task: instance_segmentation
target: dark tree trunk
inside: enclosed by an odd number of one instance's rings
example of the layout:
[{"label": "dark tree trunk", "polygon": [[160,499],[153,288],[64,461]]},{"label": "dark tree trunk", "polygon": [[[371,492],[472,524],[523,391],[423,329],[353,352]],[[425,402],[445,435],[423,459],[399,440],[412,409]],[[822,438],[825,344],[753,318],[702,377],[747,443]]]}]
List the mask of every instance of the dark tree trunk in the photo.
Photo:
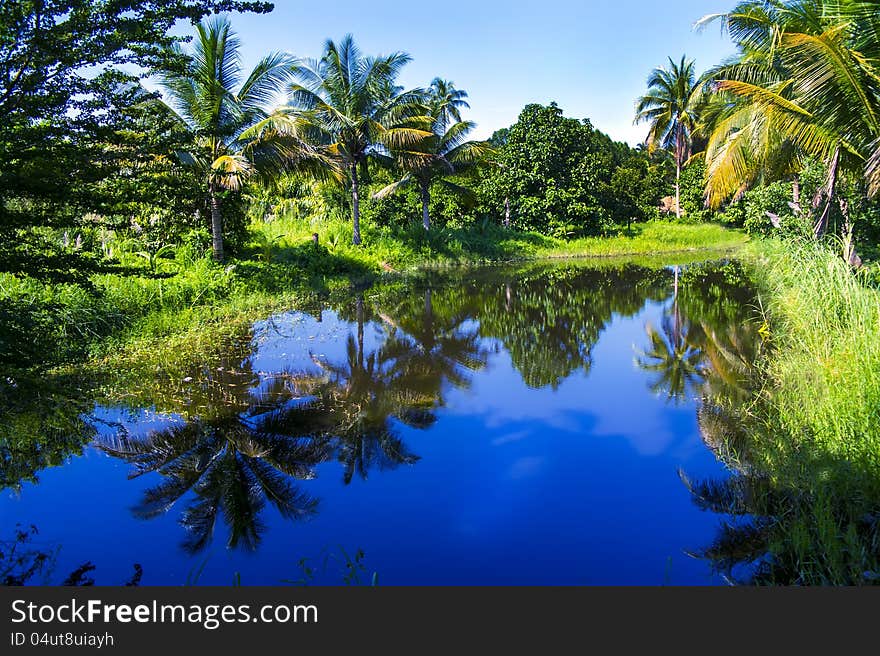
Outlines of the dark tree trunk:
[{"label": "dark tree trunk", "polygon": [[358,166],[356,162],[351,165],[351,184],[353,220],[353,244],[357,246],[361,245],[360,222],[359,191]]},{"label": "dark tree trunk", "polygon": [[364,325],[365,321],[364,302],[363,294],[358,294],[356,301],[357,340],[357,367],[361,372],[364,368]]},{"label": "dark tree trunk", "polygon": [[840,155],[840,148],[838,146],[829,165],[828,177],[825,185],[819,189],[814,199],[813,204],[814,209],[817,209],[823,197],[826,199],[825,206],[821,215],[814,226],[814,235],[817,239],[822,237],[826,233],[831,213],[832,203],[835,197],[837,179]]},{"label": "dark tree trunk", "polygon": [[423,226],[426,231],[430,231],[430,215],[429,211],[430,193],[429,183],[424,180],[420,181],[422,206]]},{"label": "dark tree trunk", "polygon": [[210,200],[211,220],[212,242],[212,252],[214,260],[220,262],[224,261],[223,226],[220,199],[215,185],[212,183],[210,187]]}]

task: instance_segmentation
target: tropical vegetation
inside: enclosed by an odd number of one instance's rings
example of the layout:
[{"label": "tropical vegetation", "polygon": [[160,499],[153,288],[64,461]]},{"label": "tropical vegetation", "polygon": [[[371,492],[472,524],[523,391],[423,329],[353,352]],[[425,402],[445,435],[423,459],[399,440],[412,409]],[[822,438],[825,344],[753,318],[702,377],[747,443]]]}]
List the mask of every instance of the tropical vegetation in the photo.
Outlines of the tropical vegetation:
[{"label": "tropical vegetation", "polygon": [[[525,105],[516,122],[484,141],[474,139],[467,92],[440,75],[419,89],[400,86],[409,54],[364,54],[351,35],[327,41],[316,59],[275,52],[245,72],[229,12],[269,13],[268,3],[203,0],[98,2],[91,0],[12,0],[0,8],[0,449],[3,487],[15,487],[80,447],[70,435],[97,436],[83,419],[88,397],[68,394],[83,363],[109,362],[143,374],[172,368],[176,348],[199,352],[228,341],[271,312],[339,297],[354,299],[350,317],[361,327],[342,363],[316,359],[310,372],[286,372],[264,399],[233,395],[217,415],[192,417],[145,442],[105,442],[101,448],[162,479],[136,511],[151,518],[188,493],[186,549],[202,550],[221,516],[232,526],[229,546],[258,544],[260,515],[267,504],[285,516],[307,518],[317,506],[297,486],[322,461],[337,459],[347,483],[376,465],[390,467],[415,462],[395,430],[428,428],[449,384],[462,389],[487,360],[462,317],[479,314],[483,334],[503,342],[527,386],[553,389],[575,370],[589,368],[591,346],[612,312],[629,314],[653,292],[607,299],[604,278],[564,269],[549,291],[528,275],[505,283],[503,299],[458,298],[468,312],[437,314],[429,292],[418,322],[404,310],[380,317],[394,338],[372,353],[361,334],[370,311],[362,292],[375,280],[438,265],[565,257],[737,251],[756,284],[759,306],[743,334],[718,333],[707,309],[682,291],[639,346],[635,365],[652,375],[651,389],[674,404],[698,394],[704,441],[732,471],[728,481],[685,481],[698,505],[743,519],[700,553],[732,580],[765,583],[866,583],[878,580],[880,408],[880,275],[880,14],[875,3],[857,0],[747,0],[697,23],[723,26],[737,52],[700,73],[697,62],[679,55],[650,70],[633,119],[646,130],[639,148],[615,141],[586,118],[571,118],[553,101]],[[572,317],[559,310],[562,297],[583,300]],[[733,287],[713,279],[721,311]],[[180,21],[192,23],[193,40],[173,35]],[[624,281],[650,287],[654,276],[641,273]],[[292,390],[314,401],[290,410]],[[554,338],[536,345],[535,330]],[[711,275],[693,266],[683,276]]]}]

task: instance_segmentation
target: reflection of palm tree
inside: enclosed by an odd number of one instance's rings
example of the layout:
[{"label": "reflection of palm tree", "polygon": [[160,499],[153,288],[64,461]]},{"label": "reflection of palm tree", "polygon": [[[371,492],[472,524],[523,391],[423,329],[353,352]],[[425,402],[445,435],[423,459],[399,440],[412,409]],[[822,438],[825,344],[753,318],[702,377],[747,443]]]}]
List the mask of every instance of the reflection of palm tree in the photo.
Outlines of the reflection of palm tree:
[{"label": "reflection of palm tree", "polygon": [[420,390],[413,377],[406,374],[398,364],[406,358],[411,346],[399,340],[387,339],[378,350],[366,354],[364,335],[365,312],[363,297],[359,296],[356,302],[356,335],[349,335],[346,346],[346,361],[342,364],[332,363],[313,356],[312,360],[318,366],[320,374],[297,374],[292,380],[298,394],[309,397],[310,401],[297,409],[303,422],[316,427],[332,442],[335,453],[345,467],[344,480],[349,484],[355,472],[364,479],[371,467],[388,468],[416,462],[418,457],[409,453],[391,423],[392,418],[412,428],[423,429],[433,424],[437,417],[433,413],[437,397]]},{"label": "reflection of palm tree", "polygon": [[723,327],[715,327],[709,322],[701,320],[698,341],[707,361],[709,373],[707,379],[706,396],[713,398],[722,397],[728,402],[745,402],[753,392],[754,364],[757,359],[761,343],[755,324],[747,320],[737,324],[731,323]]},{"label": "reflection of palm tree", "polygon": [[406,425],[419,429],[429,427],[437,418],[431,413],[434,399],[420,396],[408,388],[393,369],[392,351],[385,346],[377,352],[364,355],[362,330],[358,330],[358,340],[349,335],[347,346],[347,362],[343,365],[334,364],[312,357],[324,375],[297,377],[296,383],[299,390],[314,399],[302,412],[318,414],[327,434],[333,437],[338,459],[345,465],[344,481],[348,484],[356,471],[363,479],[367,477],[368,470],[375,465],[382,469],[415,462],[418,458],[408,452],[390,422],[393,417]]},{"label": "reflection of palm tree", "polygon": [[690,336],[690,325],[682,321],[676,307],[671,316],[667,314],[662,318],[662,330],[657,330],[651,323],[645,328],[650,341],[649,349],[640,353],[636,360],[639,367],[656,375],[649,388],[656,394],[665,394],[668,400],[677,404],[695,395],[697,388],[704,382],[707,372],[704,362],[704,352],[695,346]]},{"label": "reflection of palm tree", "polygon": [[438,404],[443,404],[443,386],[447,382],[459,389],[468,389],[471,383],[470,373],[482,370],[487,365],[488,351],[481,345],[478,325],[464,326],[470,316],[466,308],[455,305],[435,311],[432,288],[427,288],[424,293],[424,311],[411,307],[398,307],[394,318],[387,315],[382,316],[383,320],[394,329],[389,340],[400,353],[398,357],[398,367],[409,384],[421,394],[435,399]]},{"label": "reflection of palm tree", "polygon": [[[751,474],[737,473],[723,480],[690,481],[684,473],[680,472],[681,479],[692,495],[692,500],[699,509],[731,518],[723,523],[714,541],[708,546],[690,554],[694,557],[707,560],[715,572],[721,574],[729,583],[743,583],[769,581],[774,575],[775,565],[767,558],[771,543],[779,526],[779,516],[796,501],[792,495],[778,488],[769,478]],[[746,578],[738,577],[733,571],[738,568],[745,570]]]},{"label": "reflection of palm tree", "polygon": [[135,515],[145,519],[155,517],[167,511],[189,491],[195,494],[179,521],[190,533],[183,547],[193,553],[200,551],[210,542],[218,517],[222,516],[230,532],[227,544],[231,548],[242,545],[251,550],[258,546],[263,528],[259,515],[268,501],[286,519],[305,519],[316,513],[317,501],[298,489],[292,480],[313,478],[313,467],[328,457],[327,443],[313,432],[303,431],[295,399],[291,398],[282,382],[272,385],[269,392],[256,399],[246,411],[205,420],[196,420],[152,433],[145,439],[118,438],[100,443],[103,450],[134,465],[133,478],[156,471],[166,478],[162,483],[146,491],[141,502],[134,510]]}]

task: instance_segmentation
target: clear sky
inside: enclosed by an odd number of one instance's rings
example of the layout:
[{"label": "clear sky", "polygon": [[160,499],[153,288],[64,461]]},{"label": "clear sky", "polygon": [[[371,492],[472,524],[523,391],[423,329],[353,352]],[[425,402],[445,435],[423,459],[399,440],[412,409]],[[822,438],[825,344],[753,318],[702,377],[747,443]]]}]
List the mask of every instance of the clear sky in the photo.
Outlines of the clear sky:
[{"label": "clear sky", "polygon": [[635,100],[643,91],[651,69],[683,54],[695,59],[700,72],[732,53],[732,46],[716,27],[695,33],[692,24],[702,16],[731,9],[735,0],[674,0],[663,4],[650,0],[564,0],[537,2],[493,0],[469,0],[453,3],[405,3],[386,0],[326,0],[319,2],[275,0],[275,11],[267,15],[232,15],[232,22],[241,39],[245,67],[249,67],[269,50],[283,50],[302,57],[318,57],[326,38],[337,40],[350,32],[366,54],[386,54],[400,49],[413,56],[400,81],[406,87],[426,86],[435,75],[450,79],[470,94],[470,118],[478,123],[476,137],[488,137],[494,130],[512,125],[526,103],[556,101],[569,117],[590,118],[595,126],[615,138],[635,144],[644,139],[645,126],[632,126]]}]

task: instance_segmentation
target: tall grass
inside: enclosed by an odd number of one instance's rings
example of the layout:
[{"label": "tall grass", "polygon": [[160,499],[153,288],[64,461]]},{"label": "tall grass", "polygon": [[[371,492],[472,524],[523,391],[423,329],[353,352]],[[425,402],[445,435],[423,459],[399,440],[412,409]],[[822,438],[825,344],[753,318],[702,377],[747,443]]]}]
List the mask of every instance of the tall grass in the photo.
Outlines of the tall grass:
[{"label": "tall grass", "polygon": [[751,245],[744,253],[752,262],[771,347],[756,365],[755,378],[760,387],[751,402],[732,409],[730,434],[735,454],[729,464],[750,491],[743,499],[752,519],[745,532],[727,529],[716,544],[717,553],[745,562],[754,555],[760,557],[755,582],[775,584],[848,585],[880,582],[880,347],[880,292],[869,271],[856,273],[840,256],[840,251],[811,243],[784,242],[770,240]]},{"label": "tall grass", "polygon": [[773,411],[769,418],[775,425],[776,452],[787,456],[794,455],[806,472],[818,467],[828,477],[846,469],[845,480],[857,474],[870,488],[880,490],[880,292],[867,272],[854,273],[837,253],[813,244],[785,244],[770,241],[750,250],[772,328],[773,355],[767,362],[768,397]]}]

